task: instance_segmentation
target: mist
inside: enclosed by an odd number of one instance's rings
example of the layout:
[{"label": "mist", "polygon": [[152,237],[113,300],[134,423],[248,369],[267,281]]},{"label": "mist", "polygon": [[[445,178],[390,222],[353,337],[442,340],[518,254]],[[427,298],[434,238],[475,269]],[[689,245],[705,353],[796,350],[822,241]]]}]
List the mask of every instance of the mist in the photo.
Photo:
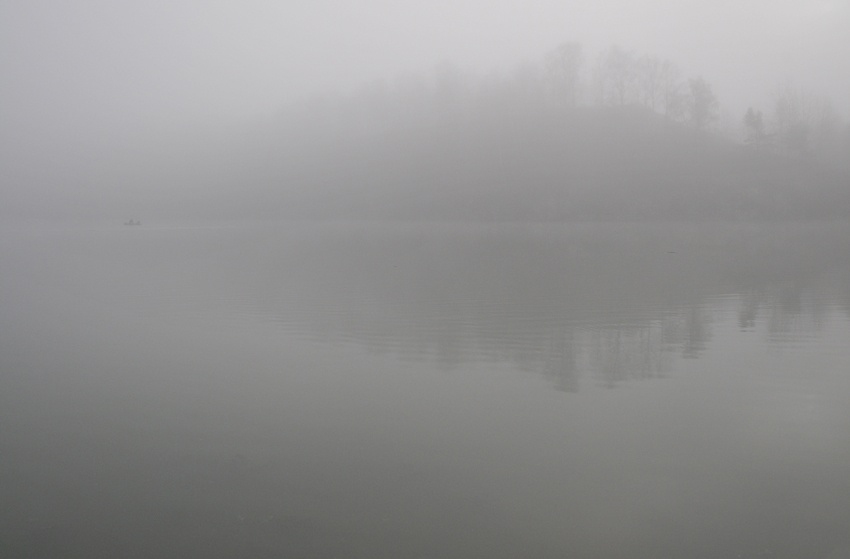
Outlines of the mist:
[{"label": "mist", "polygon": [[[268,219],[300,217],[519,219],[622,216],[619,210],[566,209],[577,194],[567,192],[549,214],[512,208],[511,192],[526,190],[585,190],[581,183],[606,184],[612,193],[629,181],[675,185],[687,174],[708,191],[724,185],[778,182],[789,190],[788,159],[809,159],[831,169],[847,159],[846,101],[850,83],[845,63],[850,43],[844,36],[850,10],[841,2],[715,3],[682,8],[664,3],[487,4],[436,4],[404,10],[377,2],[359,5],[325,2],[290,9],[254,1],[245,5],[161,3],[115,7],[93,2],[76,6],[13,2],[2,7],[2,202],[4,219],[123,219],[132,214],[156,221],[179,219]],[[690,79],[704,82],[713,105],[697,127],[688,111]],[[746,110],[762,115],[760,149],[740,150],[747,143]],[[437,210],[433,205],[465,205],[449,196],[454,191],[462,198],[487,197],[482,212]],[[659,95],[662,68],[679,105],[662,107]],[[804,144],[791,150],[780,136],[790,126],[804,129]],[[573,68],[557,67],[558,48],[575,47]],[[792,171],[791,183],[845,180],[799,175],[821,171]],[[621,91],[600,91],[607,71]],[[373,209],[338,208],[346,197]],[[690,209],[653,217],[683,218],[700,212]],[[836,212],[830,197],[813,201]],[[612,178],[610,160],[616,160],[620,177]],[[640,109],[665,120],[636,116]],[[422,198],[429,209],[411,209]],[[794,103],[793,116],[780,107]]]},{"label": "mist", "polygon": [[79,558],[398,558],[835,559],[850,558],[850,376],[850,4],[840,0],[752,0],[743,2],[440,0],[409,5],[384,0],[292,2],[37,0],[0,3],[0,557]]}]

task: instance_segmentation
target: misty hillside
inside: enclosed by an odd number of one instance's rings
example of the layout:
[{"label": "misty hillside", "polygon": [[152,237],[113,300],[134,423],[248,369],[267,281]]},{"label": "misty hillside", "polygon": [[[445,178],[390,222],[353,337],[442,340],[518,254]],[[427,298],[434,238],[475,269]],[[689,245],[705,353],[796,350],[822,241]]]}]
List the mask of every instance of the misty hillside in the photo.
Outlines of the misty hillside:
[{"label": "misty hillside", "polygon": [[275,115],[224,124],[205,120],[126,131],[114,127],[109,138],[75,133],[72,137],[33,134],[0,138],[0,160],[6,183],[0,191],[0,216],[20,218],[141,221],[323,219],[386,220],[464,220],[468,221],[845,219],[850,216],[850,129],[828,102],[789,85],[780,90],[768,115],[751,107],[737,125],[725,123],[725,136],[716,132],[720,106],[709,83],[701,77],[685,78],[673,62],[611,46],[585,72],[581,45],[565,42],[536,63],[517,66],[511,74],[470,75],[448,64],[439,65],[431,77],[372,83],[348,94],[314,97],[288,106]]},{"label": "misty hillside", "polygon": [[464,113],[453,103],[409,111],[361,102],[353,107],[332,103],[316,104],[248,125],[206,130],[191,137],[159,136],[152,142],[106,150],[91,158],[76,157],[74,165],[47,167],[37,186],[29,185],[3,204],[6,215],[54,218],[161,221],[192,219],[384,219],[501,221],[691,219],[829,219],[850,217],[850,179],[848,173],[808,158],[780,156],[737,143],[637,107],[557,107],[515,103],[480,103]]},{"label": "misty hillside", "polygon": [[296,143],[286,134],[266,137],[265,150],[239,162],[244,172],[241,188],[226,195],[228,214],[244,217],[278,218],[289,217],[371,219],[503,220],[614,219],[751,219],[830,218],[850,216],[850,182],[846,174],[806,161],[768,155],[634,107],[601,107],[476,116],[462,121],[448,120],[368,132],[361,130]]}]

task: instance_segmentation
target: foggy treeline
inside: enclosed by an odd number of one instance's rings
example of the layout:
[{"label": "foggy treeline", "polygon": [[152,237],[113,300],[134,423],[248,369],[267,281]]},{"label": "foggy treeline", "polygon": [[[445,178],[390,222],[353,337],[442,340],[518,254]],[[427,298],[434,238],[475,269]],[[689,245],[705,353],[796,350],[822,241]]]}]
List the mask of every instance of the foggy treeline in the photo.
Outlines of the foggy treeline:
[{"label": "foggy treeline", "polygon": [[[111,148],[64,173],[18,179],[21,185],[32,179],[18,214],[109,219],[276,219],[280,218],[474,220],[651,219],[773,219],[838,218],[850,216],[850,128],[830,104],[789,83],[777,88],[773,108],[751,108],[734,123],[720,119],[721,105],[707,79],[687,76],[674,62],[614,46],[591,58],[578,43],[564,43],[535,62],[526,62],[505,73],[475,74],[443,62],[430,77],[409,77],[368,84],[350,94],[316,96],[252,123],[212,129],[181,136],[163,130],[127,149]],[[50,196],[48,184],[65,181],[64,195]]]},{"label": "foggy treeline", "polygon": [[476,75],[445,63],[436,68],[431,79],[412,78],[369,84],[351,95],[316,99],[285,112],[268,124],[268,167],[273,178],[251,175],[264,191],[262,207],[245,207],[245,214],[294,215],[300,212],[331,217],[503,220],[602,219],[717,219],[839,217],[850,211],[846,158],[850,151],[850,131],[827,101],[819,100],[788,84],[776,90],[775,105],[767,114],[752,109],[731,129],[720,122],[720,104],[707,80],[688,76],[672,61],[639,54],[614,46],[593,58],[585,56],[579,43],[564,43],[537,61],[520,64],[508,73]]}]

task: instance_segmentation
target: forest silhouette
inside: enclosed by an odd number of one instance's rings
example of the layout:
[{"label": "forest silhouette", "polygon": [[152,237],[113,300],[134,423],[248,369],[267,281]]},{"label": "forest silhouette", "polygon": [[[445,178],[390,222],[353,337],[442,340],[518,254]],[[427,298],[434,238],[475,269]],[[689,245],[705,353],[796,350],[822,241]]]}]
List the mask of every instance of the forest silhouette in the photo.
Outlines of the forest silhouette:
[{"label": "forest silhouette", "polygon": [[75,162],[43,166],[30,185],[24,178],[4,205],[4,213],[17,217],[99,219],[131,214],[146,217],[145,221],[322,219],[454,221],[675,220],[767,220],[846,219],[850,214],[850,129],[828,102],[788,83],[778,88],[773,109],[750,109],[733,124],[720,119],[720,104],[706,78],[686,78],[673,62],[612,47],[588,63],[577,43],[565,43],[535,63],[521,64],[506,74],[471,75],[447,63],[439,65],[430,78],[415,77],[367,84],[351,94],[314,97],[253,122],[172,133],[162,130],[139,140],[76,158]]}]

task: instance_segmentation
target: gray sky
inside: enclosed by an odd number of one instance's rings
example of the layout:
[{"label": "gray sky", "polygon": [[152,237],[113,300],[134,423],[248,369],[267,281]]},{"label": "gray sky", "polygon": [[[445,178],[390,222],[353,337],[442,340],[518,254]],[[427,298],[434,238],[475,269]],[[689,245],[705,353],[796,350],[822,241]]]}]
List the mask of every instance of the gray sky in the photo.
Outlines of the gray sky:
[{"label": "gray sky", "polygon": [[0,122],[9,134],[65,134],[69,131],[99,131],[178,121],[241,117],[270,113],[287,102],[317,91],[351,88],[364,81],[407,74],[428,74],[437,63],[448,60],[463,69],[508,68],[519,61],[536,59],[565,39],[581,42],[589,54],[612,44],[673,59],[690,75],[702,74],[713,85],[721,103],[736,116],[750,104],[769,109],[770,93],[787,78],[817,94],[830,96],[845,118],[850,117],[850,0],[628,0],[431,0],[426,2],[317,0],[299,2],[262,0],[6,0],[0,4]]}]

